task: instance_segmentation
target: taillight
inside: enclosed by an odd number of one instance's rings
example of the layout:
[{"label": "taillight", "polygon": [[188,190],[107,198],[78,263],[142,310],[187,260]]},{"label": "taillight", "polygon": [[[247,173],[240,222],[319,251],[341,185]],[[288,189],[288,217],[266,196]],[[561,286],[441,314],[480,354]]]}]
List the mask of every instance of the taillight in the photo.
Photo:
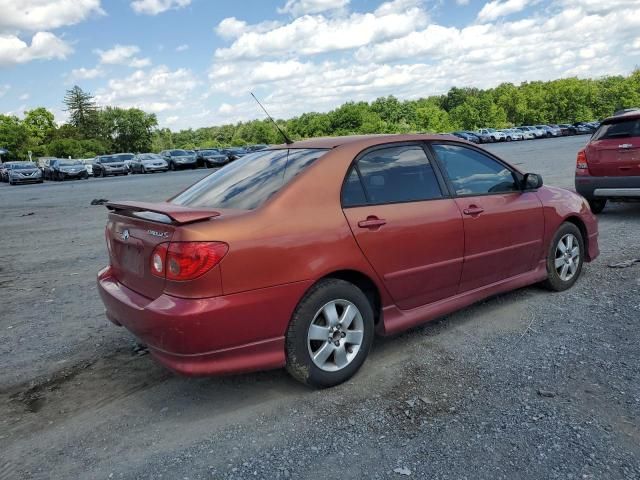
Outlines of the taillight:
[{"label": "taillight", "polygon": [[576,175],[589,175],[587,159],[585,149],[578,151],[576,162]]},{"label": "taillight", "polygon": [[154,250],[151,257],[151,270],[154,275],[166,278],[168,280],[181,281],[192,280],[204,274],[220,262],[228,250],[228,245],[221,242],[172,242],[159,244]]},{"label": "taillight", "polygon": [[151,271],[154,275],[165,278],[165,270],[166,256],[168,249],[169,243],[161,243],[155,247],[152,253],[151,258]]}]

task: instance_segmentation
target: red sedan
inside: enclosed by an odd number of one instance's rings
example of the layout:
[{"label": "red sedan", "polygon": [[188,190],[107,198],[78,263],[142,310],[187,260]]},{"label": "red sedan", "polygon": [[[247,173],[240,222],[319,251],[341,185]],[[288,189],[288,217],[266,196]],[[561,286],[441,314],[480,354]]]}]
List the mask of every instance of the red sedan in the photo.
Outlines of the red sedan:
[{"label": "red sedan", "polygon": [[555,292],[571,287],[579,277],[584,261],[594,260],[599,253],[597,222],[584,198],[568,190],[543,186],[541,176],[523,173],[487,151],[454,137],[418,135],[388,135],[327,138],[296,142],[250,154],[218,170],[164,203],[115,202],[107,205],[111,211],[105,233],[111,262],[98,276],[99,289],[109,320],[124,326],[148,346],[154,358],[171,369],[187,375],[226,374],[286,366],[291,375],[307,384],[323,387],[342,383],[359,369],[369,353],[375,333],[389,336],[499,293],[541,282]]}]

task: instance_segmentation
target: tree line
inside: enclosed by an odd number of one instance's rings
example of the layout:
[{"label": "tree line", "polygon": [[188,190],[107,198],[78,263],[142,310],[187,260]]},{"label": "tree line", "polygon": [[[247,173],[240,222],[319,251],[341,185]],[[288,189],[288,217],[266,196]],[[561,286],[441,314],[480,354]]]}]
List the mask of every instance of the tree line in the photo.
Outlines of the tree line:
[{"label": "tree line", "polygon": [[[640,68],[626,76],[611,76],[595,79],[568,78],[549,81],[525,82],[519,85],[504,83],[494,88],[486,89],[453,87],[446,94],[402,101],[393,96],[382,97],[370,102],[348,102],[327,113],[310,112],[290,119],[277,121],[290,137],[297,139],[321,136],[379,133],[446,132],[458,130],[473,130],[483,127],[505,128],[510,126],[585,121],[603,118],[622,108],[640,107]],[[281,143],[282,139],[272,124],[266,119],[173,132],[166,128],[159,128],[156,116],[136,108],[98,107],[90,94],[76,86],[66,92],[63,102],[69,115],[68,123],[57,126],[51,112],[42,107],[27,111],[22,119],[8,115],[0,115],[0,147],[10,151],[2,158],[26,158],[28,151],[32,151],[33,157],[46,156],[84,158],[106,153],[158,151],[171,148],[207,148],[263,143]]]}]

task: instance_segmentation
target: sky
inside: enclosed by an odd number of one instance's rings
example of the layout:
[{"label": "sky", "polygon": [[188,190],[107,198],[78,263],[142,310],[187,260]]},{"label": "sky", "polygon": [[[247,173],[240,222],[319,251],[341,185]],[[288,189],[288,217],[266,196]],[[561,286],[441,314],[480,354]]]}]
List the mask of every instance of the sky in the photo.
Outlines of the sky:
[{"label": "sky", "polygon": [[263,114],[249,94],[252,90],[275,118],[288,118],[310,111],[328,111],[347,101],[370,101],[388,95],[410,99],[445,93],[451,86],[488,88],[504,82],[518,83],[576,76],[583,78],[627,74],[640,65],[640,0],[171,0],[0,0],[0,113],[22,116],[24,111],[41,105],[53,111],[59,123],[67,119],[62,99],[66,90],[76,85],[93,94],[98,104],[139,108],[157,115],[160,126],[178,130],[263,118]]}]

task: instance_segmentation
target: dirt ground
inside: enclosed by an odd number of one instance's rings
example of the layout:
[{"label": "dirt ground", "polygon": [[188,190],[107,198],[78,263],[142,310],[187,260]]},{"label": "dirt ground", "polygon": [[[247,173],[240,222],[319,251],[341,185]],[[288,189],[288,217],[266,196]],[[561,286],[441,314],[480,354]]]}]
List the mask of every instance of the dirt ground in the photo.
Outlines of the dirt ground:
[{"label": "dirt ground", "polygon": [[[640,479],[640,264],[615,270],[609,264],[640,257],[640,204],[611,204],[600,217],[601,258],[586,267],[574,289],[555,295],[535,286],[500,296],[393,338],[377,339],[371,356],[357,376],[339,387],[321,391],[307,389],[279,371],[220,378],[188,379],[170,374],[137,348],[131,335],[107,322],[95,288],[95,272],[107,262],[103,231],[106,217],[105,207],[89,205],[93,198],[160,200],[210,172],[195,171],[15,187],[0,185],[0,479],[133,478],[342,478],[515,479]],[[495,145],[488,148],[525,170],[543,174],[546,183],[570,187],[576,153],[586,136]]]}]

